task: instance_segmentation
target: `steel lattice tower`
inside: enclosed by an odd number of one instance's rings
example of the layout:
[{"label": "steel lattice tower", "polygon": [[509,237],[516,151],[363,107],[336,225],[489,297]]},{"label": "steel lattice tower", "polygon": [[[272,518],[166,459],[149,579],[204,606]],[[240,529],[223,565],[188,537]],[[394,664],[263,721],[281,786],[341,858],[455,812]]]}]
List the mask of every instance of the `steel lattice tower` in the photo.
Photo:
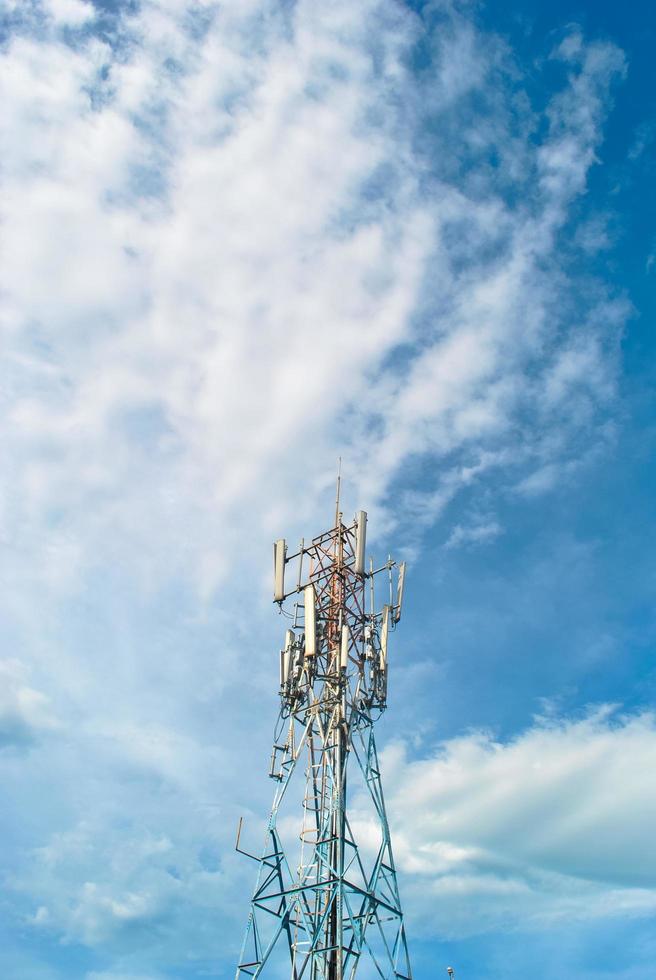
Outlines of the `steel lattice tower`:
[{"label": "steel lattice tower", "polygon": [[[335,526],[289,556],[283,539],[274,545],[275,599],[290,620],[280,661],[280,712],[275,732],[270,774],[277,784],[254,892],[236,978],[289,975],[294,980],[353,980],[354,976],[411,979],[411,973],[374,734],[374,722],[386,707],[389,635],[400,619],[405,569],[390,559],[379,568],[365,567],[366,513],[360,510],[353,523],[346,527],[339,512],[339,483]],[[304,783],[303,820],[299,841],[297,819],[280,815],[292,783]],[[374,581],[381,572],[387,600],[377,612]],[[347,807],[347,784],[358,792],[355,820]],[[285,590],[287,565],[298,562],[293,589]]]}]

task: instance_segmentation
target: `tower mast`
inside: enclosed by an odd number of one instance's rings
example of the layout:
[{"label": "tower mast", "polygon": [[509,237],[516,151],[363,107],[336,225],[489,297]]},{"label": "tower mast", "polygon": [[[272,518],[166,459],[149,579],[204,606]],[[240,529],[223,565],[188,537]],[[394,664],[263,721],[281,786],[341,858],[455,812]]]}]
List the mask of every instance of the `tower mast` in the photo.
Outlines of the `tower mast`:
[{"label": "tower mast", "polygon": [[[275,731],[270,774],[277,784],[237,973],[237,980],[282,972],[286,961],[292,980],[354,980],[360,961],[368,957],[384,980],[412,980],[374,735],[374,723],[387,705],[388,637],[400,619],[406,568],[390,559],[378,569],[365,569],[367,513],[360,511],[351,525],[344,525],[340,508],[340,478],[338,474],[334,526],[289,555],[284,539],[274,544],[274,600],[291,621],[280,657],[280,711]],[[371,824],[378,832],[373,847],[358,847],[347,813],[347,776],[349,772],[357,777],[358,809],[368,803]],[[302,829],[296,847],[287,837],[291,819],[281,814],[291,786],[304,776]],[[389,601],[378,611],[374,605],[373,580],[380,575],[389,579]],[[288,588],[290,565],[296,564],[296,575]]]}]

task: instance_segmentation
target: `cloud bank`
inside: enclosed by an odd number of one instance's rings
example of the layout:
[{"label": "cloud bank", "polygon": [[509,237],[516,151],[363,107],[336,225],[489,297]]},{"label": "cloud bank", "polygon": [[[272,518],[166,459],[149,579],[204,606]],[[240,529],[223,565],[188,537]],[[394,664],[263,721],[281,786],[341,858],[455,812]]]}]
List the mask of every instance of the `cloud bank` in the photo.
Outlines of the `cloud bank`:
[{"label": "cloud bank", "polygon": [[437,936],[460,936],[493,929],[526,928],[626,914],[653,915],[656,905],[656,863],[650,840],[656,814],[656,789],[648,776],[656,761],[656,727],[654,715],[623,716],[611,708],[600,709],[575,722],[549,717],[505,743],[485,733],[469,734],[440,745],[434,756],[421,760],[409,759],[402,743],[386,749],[384,761],[397,861],[408,877],[409,900],[422,928]]}]

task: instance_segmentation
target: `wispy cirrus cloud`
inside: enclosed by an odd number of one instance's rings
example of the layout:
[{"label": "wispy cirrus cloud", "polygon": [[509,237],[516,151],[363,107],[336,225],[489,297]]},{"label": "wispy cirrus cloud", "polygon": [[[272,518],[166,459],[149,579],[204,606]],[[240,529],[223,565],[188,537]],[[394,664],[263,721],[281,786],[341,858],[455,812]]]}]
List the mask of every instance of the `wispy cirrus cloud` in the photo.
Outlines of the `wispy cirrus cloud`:
[{"label": "wispy cirrus cloud", "polygon": [[[4,292],[11,394],[5,412],[15,469],[4,507],[11,524],[54,544],[65,528],[80,549],[66,561],[81,566],[107,556],[107,531],[132,568],[147,562],[148,577],[181,558],[208,590],[226,570],[216,554],[239,510],[250,504],[266,524],[284,519],[275,501],[288,500],[290,513],[309,515],[305,481],[324,488],[340,450],[355,492],[380,505],[410,459],[442,460],[440,481],[456,493],[460,466],[512,446],[512,464],[519,476],[547,462],[558,467],[612,393],[615,345],[627,308],[598,287],[581,300],[569,281],[561,258],[569,206],[582,191],[600,139],[610,84],[623,70],[621,54],[609,44],[586,44],[576,31],[553,53],[569,75],[544,111],[545,136],[535,142],[536,112],[518,107],[510,54],[447,4],[433,32],[403,8],[377,3],[321,11],[303,5],[259,23],[257,5],[206,5],[201,35],[186,6],[146,4],[135,15],[123,14],[118,50],[90,31],[69,39],[64,27],[79,5],[54,4],[39,36],[18,30],[3,56],[5,140],[10,149],[4,163]],[[304,479],[293,461],[297,445],[311,445],[318,464]],[[431,62],[418,76],[407,65],[418,43],[431,50]],[[487,113],[479,118],[471,107],[483,92]],[[553,445],[554,421],[562,437]]]},{"label": "wispy cirrus cloud", "polygon": [[503,527],[496,521],[478,521],[468,525],[457,524],[453,529],[448,539],[445,544],[445,547],[450,549],[470,545],[475,545],[489,543],[503,533]]}]

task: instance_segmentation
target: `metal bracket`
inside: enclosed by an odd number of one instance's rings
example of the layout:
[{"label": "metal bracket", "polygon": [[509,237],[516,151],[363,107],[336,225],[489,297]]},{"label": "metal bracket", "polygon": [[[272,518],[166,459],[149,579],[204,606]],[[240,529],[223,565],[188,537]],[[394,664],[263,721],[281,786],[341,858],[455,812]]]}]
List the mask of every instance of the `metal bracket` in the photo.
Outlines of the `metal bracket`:
[{"label": "metal bracket", "polygon": [[240,848],[240,840],[243,821],[242,817],[239,818],[235,848],[236,851],[246,856],[259,863],[260,862],[260,858]]}]

